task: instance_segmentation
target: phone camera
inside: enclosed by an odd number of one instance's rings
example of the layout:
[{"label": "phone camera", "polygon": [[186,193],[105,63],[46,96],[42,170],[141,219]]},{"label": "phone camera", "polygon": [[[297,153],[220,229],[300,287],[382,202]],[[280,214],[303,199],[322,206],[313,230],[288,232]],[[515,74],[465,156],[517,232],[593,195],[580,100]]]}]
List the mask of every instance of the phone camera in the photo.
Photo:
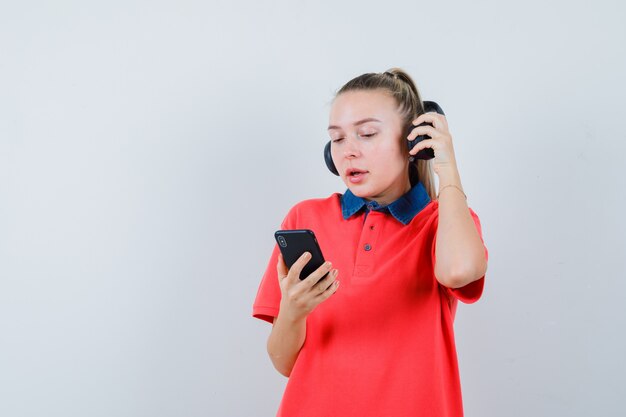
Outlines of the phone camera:
[{"label": "phone camera", "polygon": [[282,236],[278,236],[278,241],[280,246],[283,247],[287,247],[287,243],[285,238]]}]

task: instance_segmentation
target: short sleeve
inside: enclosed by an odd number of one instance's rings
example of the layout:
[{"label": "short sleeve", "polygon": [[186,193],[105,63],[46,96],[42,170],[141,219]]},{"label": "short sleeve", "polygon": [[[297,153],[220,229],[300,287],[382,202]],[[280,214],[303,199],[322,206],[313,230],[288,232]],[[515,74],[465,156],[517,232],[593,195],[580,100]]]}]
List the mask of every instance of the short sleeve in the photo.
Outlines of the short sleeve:
[{"label": "short sleeve", "polygon": [[268,264],[259,286],[253,306],[253,317],[258,318],[273,324],[273,319],[278,316],[281,294],[280,287],[278,282],[277,269],[276,267],[279,253],[278,245],[275,244]]},{"label": "short sleeve", "polygon": [[[479,279],[459,288],[454,289],[442,286],[450,297],[457,299],[466,304],[472,304],[479,300],[482,295],[484,287],[485,275]],[[470,212],[484,247],[486,260],[488,258],[488,251],[484,243],[480,221],[476,213],[470,208]],[[433,265],[435,265],[435,255],[436,233],[434,240],[433,238],[432,253]]]},{"label": "short sleeve", "polygon": [[[275,244],[265,271],[261,280],[253,306],[253,317],[272,323],[274,318],[278,316],[281,297],[281,292],[278,280],[277,271],[277,266],[279,251],[278,245]],[[296,211],[294,206],[289,212],[281,224],[280,229],[294,229],[296,224]]]}]

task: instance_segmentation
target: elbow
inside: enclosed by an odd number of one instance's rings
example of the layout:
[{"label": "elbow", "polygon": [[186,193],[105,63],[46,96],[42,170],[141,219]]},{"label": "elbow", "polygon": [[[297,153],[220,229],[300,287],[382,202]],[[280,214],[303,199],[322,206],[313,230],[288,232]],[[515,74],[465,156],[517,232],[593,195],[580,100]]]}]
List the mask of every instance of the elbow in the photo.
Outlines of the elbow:
[{"label": "elbow", "polygon": [[463,266],[445,270],[435,267],[435,274],[437,281],[446,287],[454,289],[463,287],[485,276],[487,267],[487,263],[485,259],[480,260],[480,261]]},{"label": "elbow", "polygon": [[453,289],[460,288],[467,284],[464,284],[465,280],[463,275],[459,275],[445,274],[447,275],[440,274],[436,274],[437,281],[442,285],[448,288]]},{"label": "elbow", "polygon": [[294,366],[287,366],[289,365],[283,362],[285,361],[281,361],[279,357],[274,356],[270,353],[268,352],[273,365],[276,370],[282,375],[288,378],[290,377],[293,367]]},{"label": "elbow", "polygon": [[275,367],[280,374],[288,378],[290,377],[291,373],[291,369],[279,369],[279,368],[275,366]]},{"label": "elbow", "polygon": [[290,375],[293,368],[293,364],[287,363],[279,354],[273,353],[269,342],[268,340],[267,352],[274,367],[280,374],[288,378]]}]

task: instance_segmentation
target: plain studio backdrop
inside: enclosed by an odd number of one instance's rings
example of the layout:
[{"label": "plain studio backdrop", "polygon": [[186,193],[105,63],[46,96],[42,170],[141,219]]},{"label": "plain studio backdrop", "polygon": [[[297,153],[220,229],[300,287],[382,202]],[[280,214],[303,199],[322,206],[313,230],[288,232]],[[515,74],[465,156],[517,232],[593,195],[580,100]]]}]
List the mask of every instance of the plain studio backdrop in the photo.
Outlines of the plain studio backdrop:
[{"label": "plain studio backdrop", "polygon": [[295,202],[346,190],[342,182],[326,170],[322,157],[332,93],[358,74],[401,66],[413,76],[425,99],[438,101],[446,111],[468,203],[480,216],[490,259],[483,299],[474,305],[459,305],[455,327],[466,416],[472,417],[533,416],[622,416],[625,393],[626,310],[625,225],[625,151],[626,6],[620,1],[403,1],[107,1],[2,1],[0,8],[0,413],[3,417],[272,416],[276,412],[286,380],[273,369],[264,347],[271,325],[251,318],[251,306],[274,243],[272,234]]}]

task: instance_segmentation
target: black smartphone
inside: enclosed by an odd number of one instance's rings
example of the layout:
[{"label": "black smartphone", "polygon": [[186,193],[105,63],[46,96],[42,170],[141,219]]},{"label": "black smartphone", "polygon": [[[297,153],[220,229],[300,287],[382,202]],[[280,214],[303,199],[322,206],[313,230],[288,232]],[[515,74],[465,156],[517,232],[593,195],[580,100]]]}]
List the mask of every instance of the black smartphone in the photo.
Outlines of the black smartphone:
[{"label": "black smartphone", "polygon": [[303,280],[320,267],[325,261],[313,230],[303,229],[297,229],[295,230],[279,230],[275,232],[275,238],[283,256],[286,265],[289,269],[303,253],[308,251],[313,256],[304,267],[300,275],[300,279]]}]

